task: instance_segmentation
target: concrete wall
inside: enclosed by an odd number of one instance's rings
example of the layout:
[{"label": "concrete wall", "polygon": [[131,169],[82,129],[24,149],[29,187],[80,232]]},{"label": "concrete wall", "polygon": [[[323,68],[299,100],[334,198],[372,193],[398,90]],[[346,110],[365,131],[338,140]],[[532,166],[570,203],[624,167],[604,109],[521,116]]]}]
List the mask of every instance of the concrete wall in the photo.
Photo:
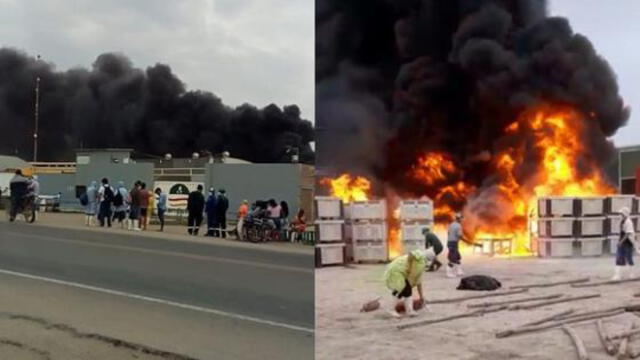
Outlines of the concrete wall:
[{"label": "concrete wall", "polygon": [[111,184],[115,185],[120,181],[124,181],[126,187],[130,188],[135,181],[139,180],[146,183],[151,187],[153,183],[153,164],[145,163],[126,164],[102,163],[96,163],[92,162],[87,165],[78,165],[76,171],[75,185],[84,186],[88,186],[92,181],[96,181],[100,182],[102,178],[107,177]]},{"label": "concrete wall", "polygon": [[62,194],[61,201],[61,207],[66,208],[81,208],[81,206],[75,195],[75,174],[39,174],[38,178],[40,185],[40,195],[56,195],[60,192]]},{"label": "concrete wall", "polygon": [[310,214],[312,205],[308,199],[313,199],[313,172],[309,166],[297,164],[230,164],[216,163],[206,165],[205,189],[212,187],[218,190],[222,188],[226,190],[230,205],[227,218],[236,219],[236,211],[243,199],[247,199],[251,202],[258,200],[266,200],[273,198],[279,202],[285,200],[289,205],[290,213],[292,217],[302,205],[306,213]]}]

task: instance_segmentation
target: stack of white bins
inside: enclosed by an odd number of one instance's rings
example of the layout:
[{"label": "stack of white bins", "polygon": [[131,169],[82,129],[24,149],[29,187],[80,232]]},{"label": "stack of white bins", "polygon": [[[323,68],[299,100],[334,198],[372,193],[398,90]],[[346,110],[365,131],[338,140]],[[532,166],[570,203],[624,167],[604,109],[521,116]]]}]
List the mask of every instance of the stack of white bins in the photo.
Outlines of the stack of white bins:
[{"label": "stack of white bins", "polygon": [[400,227],[403,252],[406,253],[416,249],[425,249],[425,237],[422,232],[426,228],[433,229],[434,217],[433,201],[428,200],[404,200],[400,202],[400,211],[399,218],[401,223]]},{"label": "stack of white bins", "polygon": [[573,256],[574,252],[575,228],[574,226],[577,213],[577,203],[575,197],[542,197],[538,199],[538,252],[540,257],[566,257]]},{"label": "stack of white bins", "polygon": [[386,240],[387,236],[386,215],[386,202],[382,200],[377,200],[373,201],[361,201],[349,203],[345,207],[345,230],[346,252],[347,259],[356,262],[386,262],[388,259],[388,248]]},{"label": "stack of white bins", "polygon": [[317,196],[315,199],[315,213],[317,219],[315,223],[317,245],[316,243],[316,266],[335,265],[345,263],[344,220],[344,212],[342,200],[338,198]]},{"label": "stack of white bins", "polygon": [[606,246],[606,251],[615,254],[617,249],[617,246],[620,235],[622,216],[618,211],[623,207],[628,207],[631,212],[631,218],[634,224],[634,228],[637,234],[638,232],[638,218],[640,218],[638,206],[638,198],[632,195],[615,195],[607,197],[606,212],[606,233],[608,246]]},{"label": "stack of white bins", "polygon": [[610,196],[564,197],[556,196],[538,198],[538,252],[541,257],[597,256],[615,252],[620,231],[621,216],[618,212],[621,207],[629,207],[635,225],[639,219],[637,199],[632,195],[612,195]]}]

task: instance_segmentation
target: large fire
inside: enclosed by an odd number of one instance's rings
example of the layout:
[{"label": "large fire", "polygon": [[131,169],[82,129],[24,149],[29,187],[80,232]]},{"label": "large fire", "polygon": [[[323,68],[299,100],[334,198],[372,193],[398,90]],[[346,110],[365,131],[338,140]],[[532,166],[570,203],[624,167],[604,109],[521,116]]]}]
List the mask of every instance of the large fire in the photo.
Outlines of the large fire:
[{"label": "large fire", "polygon": [[[463,211],[465,218],[463,224],[468,241],[478,243],[485,239],[512,239],[512,255],[524,256],[533,254],[531,247],[532,223],[536,215],[536,198],[542,196],[587,196],[612,194],[616,191],[605,179],[602,172],[595,162],[585,158],[586,150],[580,138],[584,118],[572,109],[550,108],[540,108],[523,114],[518,120],[508,125],[504,130],[505,137],[512,136],[521,140],[494,153],[490,160],[490,167],[495,178],[495,185],[491,187],[490,199],[506,213],[498,219],[488,220],[466,205],[483,195],[484,188],[479,188],[464,181],[461,170],[447,153],[440,151],[426,153],[419,157],[410,171],[410,177],[424,187],[423,193],[433,194],[435,213],[436,231],[443,232],[457,211]],[[347,175],[343,175],[336,179],[324,179],[323,183],[330,186],[332,195],[342,198],[346,203],[355,200],[365,200],[369,199],[370,181],[360,177],[354,179]],[[389,226],[389,240],[394,253],[402,251],[397,246],[400,236],[398,221],[393,221],[394,226]],[[527,176],[519,176],[520,164],[529,163]],[[531,167],[532,159],[536,160]]]}]

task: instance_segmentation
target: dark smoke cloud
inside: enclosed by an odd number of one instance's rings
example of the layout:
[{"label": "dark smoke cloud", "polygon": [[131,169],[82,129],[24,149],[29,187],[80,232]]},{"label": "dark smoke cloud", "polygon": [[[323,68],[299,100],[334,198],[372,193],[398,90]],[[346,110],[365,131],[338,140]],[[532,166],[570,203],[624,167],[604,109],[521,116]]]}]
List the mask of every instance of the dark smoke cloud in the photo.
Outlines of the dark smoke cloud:
[{"label": "dark smoke cloud", "polygon": [[[493,184],[491,170],[487,163],[473,161],[479,154],[496,152],[515,142],[526,143],[527,139],[505,137],[503,129],[532,107],[547,105],[570,106],[585,116],[585,127],[582,137],[587,149],[585,160],[606,166],[614,148],[608,138],[627,122],[630,113],[619,94],[615,75],[605,60],[598,55],[587,38],[573,32],[567,19],[547,16],[546,2],[539,0],[349,0],[317,0],[317,125],[319,130],[318,151],[318,166],[338,172],[357,170],[374,176],[380,181],[389,183],[400,192],[421,196],[427,189],[406,179],[407,171],[421,153],[436,150],[447,152],[463,170],[466,182],[490,190]],[[532,152],[519,167],[518,173],[524,183],[533,163],[540,160]],[[351,130],[347,138],[345,127]]]},{"label": "dark smoke cloud", "polygon": [[315,155],[310,145],[315,136],[312,124],[301,118],[300,110],[295,104],[281,108],[273,104],[261,109],[248,104],[233,108],[228,107],[214,94],[203,91],[187,91],[184,84],[167,65],[158,64],[145,70],[134,67],[130,60],[122,54],[108,53],[98,56],[91,69],[77,68],[66,71],[56,71],[52,64],[43,62],[14,49],[1,48],[0,56],[0,153],[17,155],[27,159],[32,158],[35,93],[34,89],[37,75],[41,78],[39,149],[38,161],[59,161],[73,159],[75,148],[128,147],[142,153],[161,155],[169,152],[175,156],[189,156],[194,152],[208,151],[214,153],[229,151],[232,156],[255,162],[289,162],[290,156],[285,154],[288,147],[299,148],[301,162],[313,163]]}]

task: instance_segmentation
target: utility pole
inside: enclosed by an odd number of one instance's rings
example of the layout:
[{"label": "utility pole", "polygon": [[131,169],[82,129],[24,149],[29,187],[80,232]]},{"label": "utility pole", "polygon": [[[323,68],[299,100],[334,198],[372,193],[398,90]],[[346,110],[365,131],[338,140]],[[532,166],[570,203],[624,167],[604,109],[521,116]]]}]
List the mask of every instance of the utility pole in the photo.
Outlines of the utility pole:
[{"label": "utility pole", "polygon": [[[34,133],[33,135],[34,141],[33,162],[37,162],[38,142],[39,115],[39,102],[40,80],[39,74],[36,78],[35,97],[35,120]],[[38,63],[40,60],[40,55],[37,55]]]}]

